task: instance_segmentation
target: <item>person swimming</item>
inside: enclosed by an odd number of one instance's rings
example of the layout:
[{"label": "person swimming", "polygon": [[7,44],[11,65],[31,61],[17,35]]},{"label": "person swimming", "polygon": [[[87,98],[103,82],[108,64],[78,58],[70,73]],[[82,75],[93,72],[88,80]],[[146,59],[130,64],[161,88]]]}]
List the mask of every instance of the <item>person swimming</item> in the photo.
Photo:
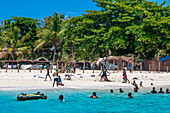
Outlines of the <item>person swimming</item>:
[{"label": "person swimming", "polygon": [[167,90],[166,88],[166,93],[170,93],[168,88]]},{"label": "person swimming", "polygon": [[110,92],[113,93],[113,89],[111,89]]},{"label": "person swimming", "polygon": [[63,99],[63,95],[60,95],[59,98],[60,101],[65,101]]},{"label": "person swimming", "polygon": [[94,99],[99,98],[96,96],[96,92],[91,93],[93,94],[93,96],[89,96]]},{"label": "person swimming", "polygon": [[124,92],[121,88],[119,90],[121,91],[118,93],[124,93]]},{"label": "person swimming", "polygon": [[132,93],[130,91],[128,94],[129,98],[133,98],[132,95]]},{"label": "person swimming", "polygon": [[158,93],[164,93],[164,92],[161,87],[160,90]]},{"label": "person swimming", "polygon": [[154,94],[158,92],[155,90],[155,87],[152,88],[154,89],[150,92]]}]

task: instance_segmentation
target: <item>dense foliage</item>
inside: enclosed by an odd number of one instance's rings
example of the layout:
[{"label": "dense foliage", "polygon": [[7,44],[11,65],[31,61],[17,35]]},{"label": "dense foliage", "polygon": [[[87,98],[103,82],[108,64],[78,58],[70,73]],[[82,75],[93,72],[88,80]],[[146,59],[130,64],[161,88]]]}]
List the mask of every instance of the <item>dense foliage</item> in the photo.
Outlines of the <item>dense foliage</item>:
[{"label": "dense foliage", "polygon": [[[53,60],[53,62],[56,60],[68,59],[74,57],[78,60],[94,60],[99,57],[109,56],[110,55],[118,56],[133,54],[136,59],[150,59],[158,55],[164,56],[166,55],[170,55],[170,9],[169,5],[165,5],[166,1],[165,1],[158,5],[157,2],[153,2],[145,0],[93,0],[97,7],[100,7],[100,10],[87,10],[86,13],[81,16],[68,19],[62,14],[55,13],[51,16],[44,18],[41,23],[38,20],[29,18],[21,17],[12,17],[12,19],[6,20],[3,21],[0,27],[0,49],[11,49],[13,59],[15,59],[16,50],[22,50],[17,52],[23,52],[24,54],[23,49],[18,49],[22,47],[26,50],[31,47],[31,56],[39,57],[45,55],[41,53],[48,53],[47,56],[49,60]],[[26,53],[29,53],[25,51],[24,58]]]}]

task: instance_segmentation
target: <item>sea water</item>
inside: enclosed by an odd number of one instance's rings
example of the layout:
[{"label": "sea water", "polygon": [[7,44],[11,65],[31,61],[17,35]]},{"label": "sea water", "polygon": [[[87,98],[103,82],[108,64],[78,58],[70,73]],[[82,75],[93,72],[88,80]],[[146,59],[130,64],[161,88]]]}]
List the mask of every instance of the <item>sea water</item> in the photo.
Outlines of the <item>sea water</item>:
[{"label": "sea water", "polygon": [[[72,113],[111,113],[109,112],[118,113],[133,113],[131,112],[138,113],[170,113],[170,94],[148,94],[145,92],[132,93],[132,96],[135,98],[129,99],[127,95],[129,93],[127,92],[119,94],[117,89],[113,91],[115,92],[111,94],[109,90],[91,90],[69,89],[51,89],[49,90],[36,90],[14,91],[0,91],[0,113],[63,113],[67,112]],[[28,94],[31,93],[36,93],[37,91],[41,91],[40,92],[45,94],[48,96],[48,100],[41,99],[37,100],[17,101],[17,95],[18,95],[23,92]],[[94,99],[90,98],[90,97],[94,91],[97,93],[98,98]],[[65,101],[63,102],[59,101],[58,97],[60,96],[58,95],[63,95]]]}]

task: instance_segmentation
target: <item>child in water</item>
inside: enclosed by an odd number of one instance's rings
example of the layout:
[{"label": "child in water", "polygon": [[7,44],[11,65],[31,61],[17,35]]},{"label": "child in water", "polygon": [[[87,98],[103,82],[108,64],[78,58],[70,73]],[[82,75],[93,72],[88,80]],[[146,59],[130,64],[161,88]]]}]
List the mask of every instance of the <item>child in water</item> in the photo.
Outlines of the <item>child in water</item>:
[{"label": "child in water", "polygon": [[128,94],[129,98],[133,98],[132,95],[132,93],[130,91]]},{"label": "child in water", "polygon": [[64,100],[63,99],[63,95],[60,95],[59,98],[60,101],[66,101]]},{"label": "child in water", "polygon": [[93,96],[90,97],[94,99],[99,98],[96,96],[96,92],[93,92]]}]

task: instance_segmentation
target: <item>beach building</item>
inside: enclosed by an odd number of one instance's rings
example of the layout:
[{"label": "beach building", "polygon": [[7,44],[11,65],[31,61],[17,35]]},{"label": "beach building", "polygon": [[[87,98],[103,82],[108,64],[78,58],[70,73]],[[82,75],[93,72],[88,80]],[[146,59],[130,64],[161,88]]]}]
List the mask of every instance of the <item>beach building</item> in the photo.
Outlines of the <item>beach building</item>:
[{"label": "beach building", "polygon": [[160,58],[158,57],[151,60],[144,60],[142,64],[143,70],[146,71],[167,71],[167,73],[170,69],[170,56],[166,56],[162,58]]}]

